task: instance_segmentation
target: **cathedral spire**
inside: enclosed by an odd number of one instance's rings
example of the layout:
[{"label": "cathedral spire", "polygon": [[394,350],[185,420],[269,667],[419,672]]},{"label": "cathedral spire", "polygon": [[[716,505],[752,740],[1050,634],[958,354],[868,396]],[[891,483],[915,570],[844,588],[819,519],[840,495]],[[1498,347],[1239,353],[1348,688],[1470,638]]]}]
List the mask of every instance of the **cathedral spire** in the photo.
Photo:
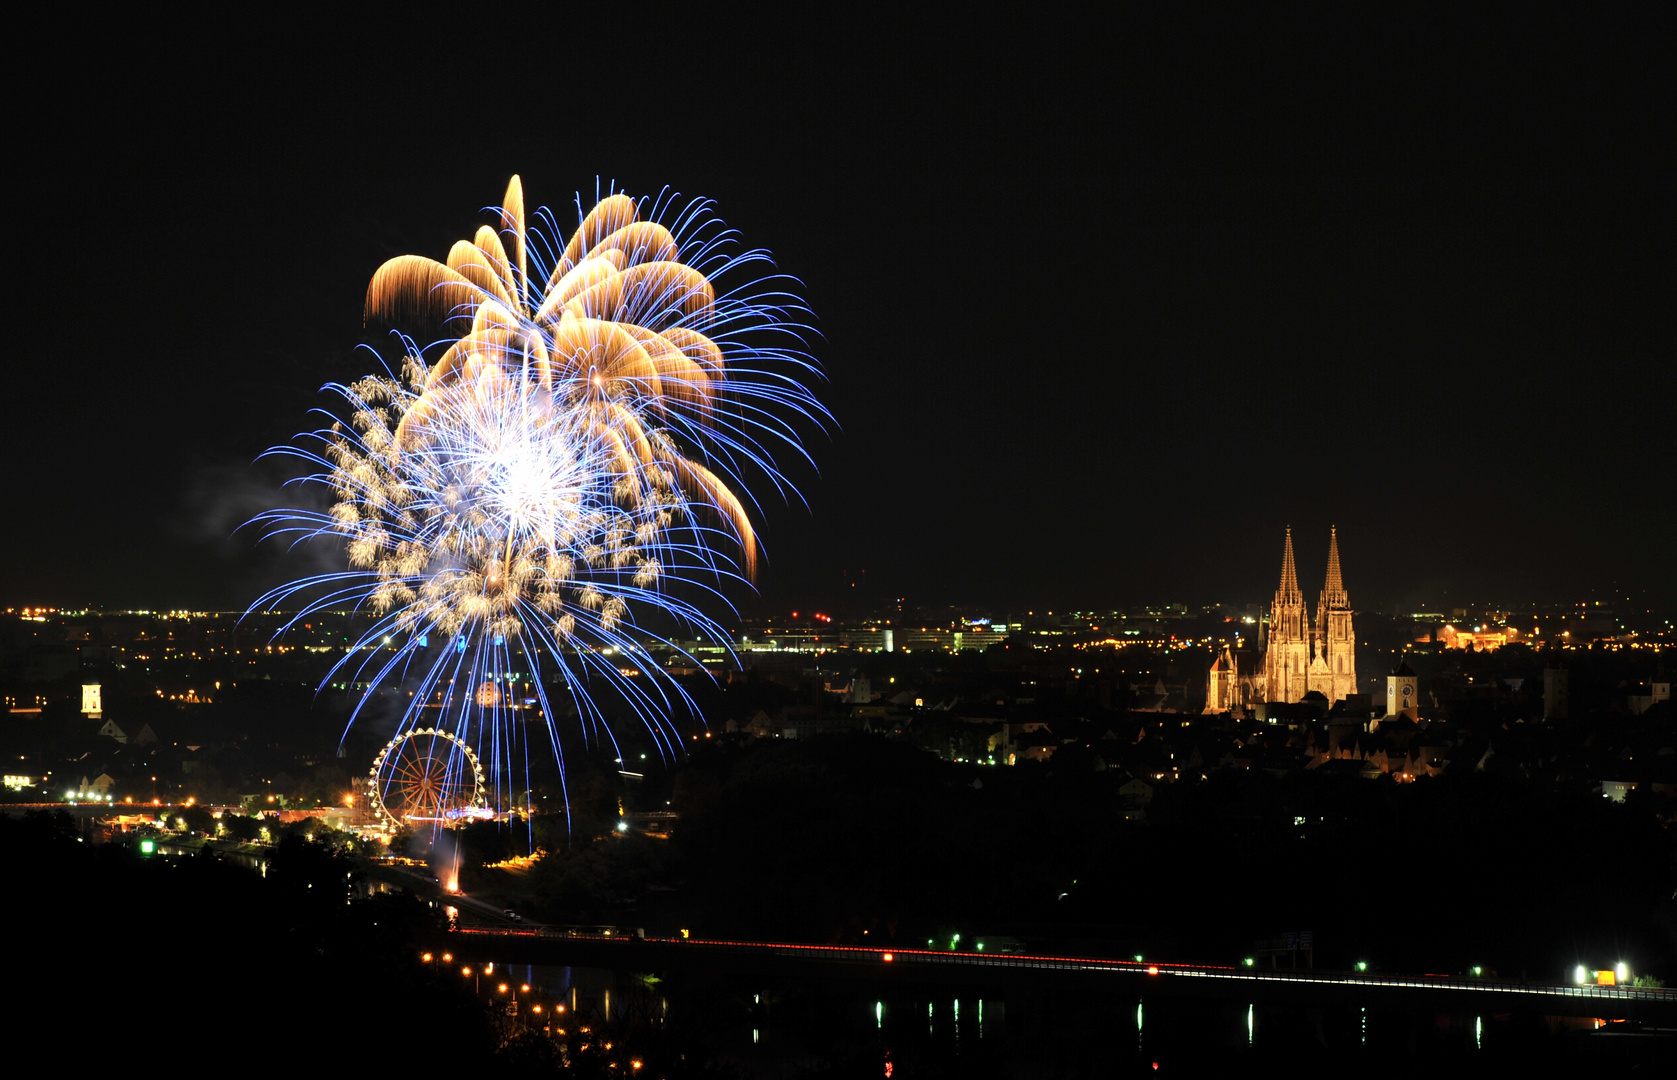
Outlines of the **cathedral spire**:
[{"label": "cathedral spire", "polygon": [[1290,526],[1286,530],[1284,558],[1278,595],[1283,599],[1302,598],[1298,582]]},{"label": "cathedral spire", "polygon": [[1337,544],[1337,528],[1332,526],[1330,536],[1330,547],[1324,592],[1331,594],[1340,594],[1345,592],[1342,576],[1339,552]]}]

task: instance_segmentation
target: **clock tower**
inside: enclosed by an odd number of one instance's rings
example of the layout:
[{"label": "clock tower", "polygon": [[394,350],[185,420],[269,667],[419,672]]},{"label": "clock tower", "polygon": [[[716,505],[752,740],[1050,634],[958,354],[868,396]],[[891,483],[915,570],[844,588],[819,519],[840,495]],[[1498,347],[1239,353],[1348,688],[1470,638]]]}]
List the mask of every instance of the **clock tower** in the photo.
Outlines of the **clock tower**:
[{"label": "clock tower", "polygon": [[1406,716],[1413,720],[1417,718],[1418,710],[1418,681],[1414,672],[1408,665],[1406,660],[1400,660],[1399,666],[1387,677],[1387,717]]}]

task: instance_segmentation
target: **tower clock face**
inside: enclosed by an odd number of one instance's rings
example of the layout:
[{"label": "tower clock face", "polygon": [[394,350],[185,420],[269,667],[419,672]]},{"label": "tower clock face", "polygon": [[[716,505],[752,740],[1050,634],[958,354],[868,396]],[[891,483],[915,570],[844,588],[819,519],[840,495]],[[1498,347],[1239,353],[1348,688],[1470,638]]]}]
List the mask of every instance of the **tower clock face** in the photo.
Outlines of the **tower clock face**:
[{"label": "tower clock face", "polygon": [[1414,686],[1405,684],[1399,687],[1400,692],[1404,697],[1408,697],[1412,695],[1414,691]]}]

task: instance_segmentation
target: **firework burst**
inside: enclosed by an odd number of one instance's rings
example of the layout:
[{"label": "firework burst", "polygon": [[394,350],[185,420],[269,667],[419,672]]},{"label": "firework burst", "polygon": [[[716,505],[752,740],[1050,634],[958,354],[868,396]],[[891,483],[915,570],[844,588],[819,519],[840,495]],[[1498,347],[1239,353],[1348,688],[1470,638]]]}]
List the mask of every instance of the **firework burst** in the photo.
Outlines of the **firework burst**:
[{"label": "firework burst", "polygon": [[336,539],[347,547],[347,570],[288,583],[257,600],[258,609],[301,603],[295,620],[328,607],[357,606],[379,617],[327,679],[361,656],[360,678],[373,687],[412,683],[411,728],[421,708],[435,709],[448,730],[477,749],[501,793],[529,755],[515,716],[525,693],[541,708],[555,753],[563,758],[549,693],[562,689],[589,732],[612,737],[591,685],[608,683],[669,752],[677,746],[670,714],[692,704],[648,650],[675,646],[647,632],[641,617],[656,612],[703,636],[726,640],[720,627],[683,593],[720,597],[719,583],[755,576],[759,548],[745,497],[754,479],[787,494],[793,490],[775,463],[777,452],[803,456],[798,427],[828,419],[807,386],[820,374],[804,350],[804,309],[783,278],[752,273],[770,264],[764,251],[742,250],[705,201],[637,200],[616,192],[598,200],[562,247],[550,213],[537,211],[543,229],[526,223],[521,183],[515,176],[497,213],[501,224],[454,245],[445,263],[411,255],[393,259],[375,273],[366,300],[367,319],[444,337],[426,349],[404,335],[400,367],[330,387],[343,402],[331,425],[272,453],[302,458],[315,469],[301,480],[331,490],[330,511],[276,510],[256,519],[273,534]]}]

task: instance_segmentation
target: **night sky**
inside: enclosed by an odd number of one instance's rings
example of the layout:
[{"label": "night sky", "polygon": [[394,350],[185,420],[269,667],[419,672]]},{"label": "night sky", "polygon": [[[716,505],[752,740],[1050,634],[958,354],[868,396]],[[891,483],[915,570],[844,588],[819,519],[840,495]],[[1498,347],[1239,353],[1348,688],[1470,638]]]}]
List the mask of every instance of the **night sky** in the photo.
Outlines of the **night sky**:
[{"label": "night sky", "polygon": [[28,55],[7,74],[13,337],[6,397],[2,604],[242,608],[269,586],[319,562],[262,549],[232,528],[279,497],[257,454],[307,428],[323,382],[363,375],[361,301],[376,266],[403,252],[443,258],[519,172],[529,201],[565,210],[600,177],[640,194],[671,187],[713,198],[724,219],[806,285],[836,427],[808,438],[821,472],[793,472],[809,503],[768,506],[763,596],[735,595],[748,610],[909,601],[1067,608],[1158,601],[1259,600],[1275,588],[1283,527],[1293,525],[1307,595],[1320,587],[1329,526],[1337,523],[1351,600],[1362,608],[1619,597],[1677,600],[1672,434],[1677,336],[1673,214],[1677,113],[1667,25],[1536,18],[1526,10],[1476,21],[1209,15],[1159,22],[1007,21],[670,21],[650,8],[618,23],[491,17],[475,6],[469,19],[332,25],[287,12],[272,25],[40,24],[15,32]]}]

